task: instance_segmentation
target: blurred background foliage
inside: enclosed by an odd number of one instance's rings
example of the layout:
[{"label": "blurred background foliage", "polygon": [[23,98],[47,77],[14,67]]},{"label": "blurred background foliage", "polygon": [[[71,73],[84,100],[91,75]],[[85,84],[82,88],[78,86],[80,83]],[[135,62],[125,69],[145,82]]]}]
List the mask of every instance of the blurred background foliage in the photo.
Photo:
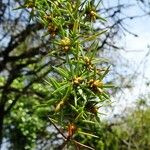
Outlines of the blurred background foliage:
[{"label": "blurred background foliage", "polygon": [[[48,103],[49,97],[50,99],[49,86],[42,80],[48,75],[52,68],[51,66],[56,66],[60,63],[52,57],[48,57],[52,47],[49,47],[51,41],[49,37],[45,37],[41,38],[46,29],[36,21],[30,20],[29,9],[23,9],[13,10],[25,2],[22,0],[2,0],[0,3],[0,80],[0,141],[1,149],[11,149],[15,150],[34,149],[53,149],[52,144],[55,148],[62,143],[62,138],[60,135],[51,124],[47,116],[51,110],[45,103]],[[140,95],[135,105],[128,107],[119,115],[115,114],[111,119],[102,119],[100,125],[93,126],[88,124],[99,137],[100,138],[94,138],[82,135],[83,136],[76,136],[75,139],[80,140],[84,144],[95,147],[95,149],[108,150],[127,149],[132,150],[148,150],[150,146],[150,117],[149,96],[148,94],[141,97]],[[130,16],[122,17],[122,10],[127,9],[129,6],[118,0],[118,5],[107,8],[102,4],[99,9],[98,13],[111,22],[108,22],[96,25],[95,30],[110,28],[108,33],[103,35],[99,40],[101,44],[99,47],[99,56],[103,56],[110,59],[112,67],[110,74],[107,80],[108,84],[113,82],[117,87],[111,91],[111,96],[117,99],[116,96],[119,91],[124,88],[132,88],[132,81],[136,79],[137,74],[131,74],[125,71],[129,68],[128,62],[120,55],[120,48],[117,44],[118,36],[124,38],[122,33],[136,35],[127,28],[125,28],[124,22],[127,18],[132,19],[136,19],[136,16]],[[148,1],[133,0],[143,11],[145,15],[149,14],[149,5]],[[125,79],[129,78],[129,83],[122,85],[122,83]],[[42,104],[46,107],[37,107]],[[72,149],[71,145],[68,149]],[[108,109],[112,109],[109,106]]]}]

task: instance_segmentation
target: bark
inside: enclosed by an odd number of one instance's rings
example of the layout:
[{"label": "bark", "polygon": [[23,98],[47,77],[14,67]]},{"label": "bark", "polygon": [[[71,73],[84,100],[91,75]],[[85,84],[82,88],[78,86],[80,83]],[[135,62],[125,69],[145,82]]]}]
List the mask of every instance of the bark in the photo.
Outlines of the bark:
[{"label": "bark", "polygon": [[0,105],[0,149],[1,149],[3,138],[3,129],[4,115],[4,105]]}]

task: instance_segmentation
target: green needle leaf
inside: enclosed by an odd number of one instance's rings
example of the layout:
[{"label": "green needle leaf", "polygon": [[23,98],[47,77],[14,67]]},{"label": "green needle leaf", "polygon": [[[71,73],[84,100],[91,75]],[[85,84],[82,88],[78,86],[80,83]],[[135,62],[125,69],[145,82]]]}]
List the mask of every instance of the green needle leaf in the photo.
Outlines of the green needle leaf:
[{"label": "green needle leaf", "polygon": [[52,94],[55,94],[59,92],[59,93],[63,94],[63,92],[62,91],[66,89],[66,88],[70,86],[70,84],[66,84],[62,86],[55,90]]},{"label": "green needle leaf", "polygon": [[78,132],[79,134],[83,134],[84,135],[93,137],[98,138],[99,138],[99,137],[90,133],[79,131]]},{"label": "green needle leaf", "polygon": [[102,76],[101,75],[99,79],[100,81],[103,80],[104,77],[108,74],[110,67],[110,65],[106,70]]},{"label": "green needle leaf", "polygon": [[57,67],[59,68],[53,67],[58,73],[67,79],[69,79],[69,73],[65,70],[61,68]]}]

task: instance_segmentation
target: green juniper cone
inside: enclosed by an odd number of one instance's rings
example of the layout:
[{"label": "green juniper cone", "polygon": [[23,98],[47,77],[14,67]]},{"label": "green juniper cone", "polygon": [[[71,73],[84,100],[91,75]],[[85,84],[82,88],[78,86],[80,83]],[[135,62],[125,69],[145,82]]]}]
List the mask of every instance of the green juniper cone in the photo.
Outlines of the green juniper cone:
[{"label": "green juniper cone", "polygon": [[[45,80],[50,86],[49,92],[51,93],[50,105],[48,104],[52,111],[49,115],[50,121],[60,133],[67,140],[66,144],[61,145],[61,147],[74,143],[75,146],[82,146],[89,149],[95,149],[88,146],[80,143],[75,140],[76,135],[82,134],[88,136],[97,137],[92,131],[91,124],[94,125],[99,123],[98,108],[102,103],[109,99],[109,95],[107,93],[106,88],[110,88],[111,86],[104,83],[103,80],[109,71],[109,67],[103,68],[99,68],[97,64],[103,63],[103,58],[96,58],[96,54],[98,50],[99,44],[97,37],[106,32],[107,31],[94,31],[93,25],[96,20],[101,22],[106,21],[98,15],[97,10],[98,4],[92,0],[92,1],[84,0],[54,0],[27,0],[24,6],[31,11],[31,18],[37,20],[45,27],[46,31],[46,36],[50,36],[52,43],[50,46],[50,52],[49,56],[54,58],[58,62],[57,66],[53,66],[53,71],[49,75],[48,79]],[[60,132],[63,128],[64,133]],[[67,132],[67,136],[63,135]]]}]

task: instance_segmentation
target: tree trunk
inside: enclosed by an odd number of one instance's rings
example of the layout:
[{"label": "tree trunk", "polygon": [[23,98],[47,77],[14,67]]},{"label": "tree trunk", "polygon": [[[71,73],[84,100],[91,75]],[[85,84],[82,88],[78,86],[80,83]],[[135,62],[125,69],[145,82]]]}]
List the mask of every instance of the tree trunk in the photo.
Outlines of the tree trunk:
[{"label": "tree trunk", "polygon": [[4,105],[0,105],[0,149],[1,149],[3,138],[3,128],[4,114]]}]

